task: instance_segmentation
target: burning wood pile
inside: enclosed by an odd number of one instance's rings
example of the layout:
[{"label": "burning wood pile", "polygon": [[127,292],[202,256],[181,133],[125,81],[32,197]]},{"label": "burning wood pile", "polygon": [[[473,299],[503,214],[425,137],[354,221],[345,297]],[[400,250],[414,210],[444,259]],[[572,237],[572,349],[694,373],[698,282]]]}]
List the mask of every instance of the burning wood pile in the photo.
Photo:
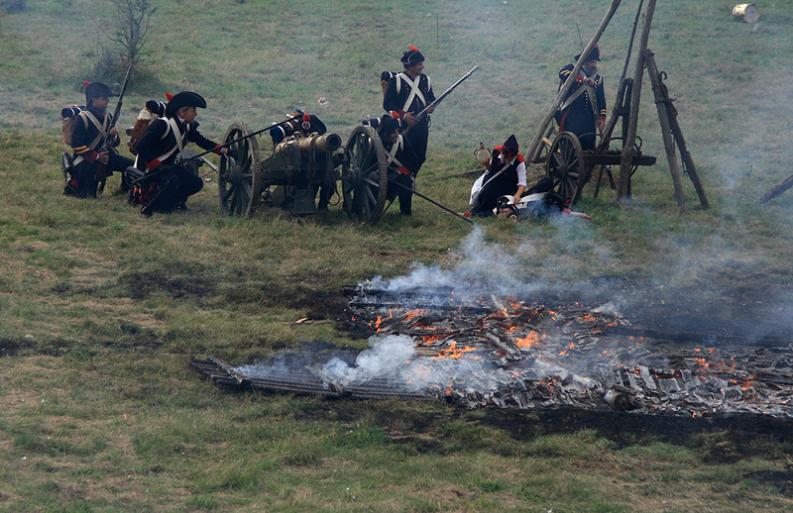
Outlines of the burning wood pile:
[{"label": "burning wood pile", "polygon": [[793,347],[701,346],[693,339],[689,345],[624,333],[640,333],[609,304],[593,307],[576,302],[556,302],[553,306],[537,302],[490,297],[473,300],[456,300],[453,290],[402,290],[397,296],[386,290],[370,290],[360,287],[349,306],[351,322],[383,336],[402,336],[411,338],[416,350],[399,375],[407,386],[426,387],[429,392],[467,407],[492,406],[526,408],[574,407],[592,409],[610,408],[645,413],[699,416],[744,413],[793,417]]},{"label": "burning wood pile", "polygon": [[441,399],[467,408],[494,407],[529,409],[574,408],[699,417],[746,414],[793,418],[793,346],[780,347],[710,343],[663,336],[631,325],[612,304],[592,305],[555,299],[550,303],[517,299],[503,299],[495,295],[459,297],[451,287],[378,289],[369,284],[354,289],[346,317],[349,328],[370,335],[370,348],[361,352],[325,344],[304,346],[297,352],[285,352],[254,364],[235,367],[213,358],[192,365],[220,385],[280,392],[366,398]]}]

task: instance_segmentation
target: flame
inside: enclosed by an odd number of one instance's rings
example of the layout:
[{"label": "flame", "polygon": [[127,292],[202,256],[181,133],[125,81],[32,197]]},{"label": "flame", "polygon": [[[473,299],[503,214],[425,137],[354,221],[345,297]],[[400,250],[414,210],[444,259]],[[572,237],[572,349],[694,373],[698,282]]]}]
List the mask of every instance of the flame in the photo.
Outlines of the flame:
[{"label": "flame", "polygon": [[528,350],[540,343],[540,337],[538,331],[530,331],[524,338],[520,338],[516,340],[516,344],[519,348],[524,350]]},{"label": "flame", "polygon": [[405,315],[404,320],[406,321],[410,321],[418,317],[422,316],[426,314],[426,310],[420,309],[409,310]]},{"label": "flame", "polygon": [[426,335],[422,337],[422,340],[423,344],[427,345],[431,345],[443,339],[444,338],[439,335]]},{"label": "flame", "polygon": [[377,315],[374,325],[374,327],[377,333],[381,332],[380,326],[381,327],[383,320],[383,318],[379,315]]},{"label": "flame", "polygon": [[695,361],[696,365],[698,365],[698,366],[706,369],[710,367],[710,363],[704,358],[696,358]]},{"label": "flame", "polygon": [[466,346],[459,348],[457,346],[457,341],[451,340],[447,348],[441,350],[435,358],[440,359],[447,358],[456,360],[462,358],[463,354],[469,352],[476,351],[476,348],[471,346]]}]

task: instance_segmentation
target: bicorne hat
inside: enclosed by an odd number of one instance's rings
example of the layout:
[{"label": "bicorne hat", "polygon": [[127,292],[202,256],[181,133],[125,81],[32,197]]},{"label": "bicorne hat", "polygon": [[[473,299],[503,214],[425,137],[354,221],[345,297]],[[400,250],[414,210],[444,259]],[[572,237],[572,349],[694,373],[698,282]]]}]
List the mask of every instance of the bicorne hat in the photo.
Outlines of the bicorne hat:
[{"label": "bicorne hat", "polygon": [[519,144],[514,134],[506,140],[503,146],[504,150],[512,154],[517,154],[519,150]]},{"label": "bicorne hat", "polygon": [[187,107],[206,108],[207,106],[206,100],[200,94],[190,91],[182,91],[169,98],[166,108],[165,114],[169,117],[174,116],[180,108]]},{"label": "bicorne hat", "polygon": [[116,96],[113,92],[110,87],[105,84],[101,82],[92,82],[84,81],[83,84],[85,91],[85,95],[87,103],[92,99],[104,97],[110,98],[108,97]]}]

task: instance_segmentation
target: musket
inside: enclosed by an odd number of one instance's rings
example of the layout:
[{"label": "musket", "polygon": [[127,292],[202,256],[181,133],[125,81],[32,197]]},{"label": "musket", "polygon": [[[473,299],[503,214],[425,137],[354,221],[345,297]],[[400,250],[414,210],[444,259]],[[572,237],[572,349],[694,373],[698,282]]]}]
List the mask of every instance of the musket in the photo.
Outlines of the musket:
[{"label": "musket", "polygon": [[[278,123],[275,123],[265,128],[256,131],[228,142],[179,162],[180,164],[184,164],[196,160],[200,159],[209,164],[216,172],[217,168],[204,159],[203,157],[211,153],[215,153],[219,148],[227,147],[270,130],[274,127],[285,124],[300,118],[303,114],[300,114],[286,119]],[[149,181],[163,174],[167,171],[173,168],[173,166],[167,165],[162,165],[156,169],[147,173],[139,179],[133,181],[131,185],[138,185]]]},{"label": "musket", "polygon": [[[123,98],[126,91],[133,67],[133,63],[130,63],[126,72],[122,87],[107,131],[102,142],[99,146],[99,153],[109,152],[111,148],[111,140],[110,135],[119,120],[123,102]],[[99,162],[96,169],[96,174],[99,183],[98,187],[98,191],[103,192],[107,176],[105,166]]]},{"label": "musket", "polygon": [[[472,75],[478,68],[478,66],[474,66],[440,95],[415,116],[416,124],[424,120],[428,115],[430,110],[435,108],[438,105],[460,85]],[[404,133],[407,133],[413,126],[409,126]]]},{"label": "musket", "polygon": [[298,114],[298,115],[291,117],[262,129],[258,130],[246,135],[220,145],[214,148],[179,162],[184,163],[199,159],[211,153],[215,153],[218,149],[227,147],[270,130],[275,127],[282,125],[301,118],[304,114]]},{"label": "musket", "polygon": [[470,224],[475,224],[472,220],[454,211],[440,203],[429,197],[417,191],[413,188],[403,184],[395,180],[389,181],[389,185],[395,185],[404,190],[408,191],[438,207],[441,209]]}]

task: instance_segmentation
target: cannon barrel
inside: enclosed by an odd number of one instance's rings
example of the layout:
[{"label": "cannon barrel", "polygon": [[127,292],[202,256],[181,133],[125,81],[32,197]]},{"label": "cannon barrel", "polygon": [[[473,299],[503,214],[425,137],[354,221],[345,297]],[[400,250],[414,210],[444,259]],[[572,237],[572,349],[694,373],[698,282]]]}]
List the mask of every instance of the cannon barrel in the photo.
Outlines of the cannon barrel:
[{"label": "cannon barrel", "polygon": [[293,151],[295,147],[301,152],[309,152],[313,150],[327,152],[333,152],[339,149],[342,144],[342,139],[338,134],[332,133],[328,133],[321,135],[315,133],[307,137],[293,138],[287,138],[276,146],[274,150],[274,155],[286,155]]},{"label": "cannon barrel", "polygon": [[313,148],[322,151],[332,152],[338,150],[342,144],[342,139],[338,134],[332,133],[325,133],[327,134],[320,135],[314,134],[305,138],[300,139],[299,144],[301,151],[309,151]]}]

